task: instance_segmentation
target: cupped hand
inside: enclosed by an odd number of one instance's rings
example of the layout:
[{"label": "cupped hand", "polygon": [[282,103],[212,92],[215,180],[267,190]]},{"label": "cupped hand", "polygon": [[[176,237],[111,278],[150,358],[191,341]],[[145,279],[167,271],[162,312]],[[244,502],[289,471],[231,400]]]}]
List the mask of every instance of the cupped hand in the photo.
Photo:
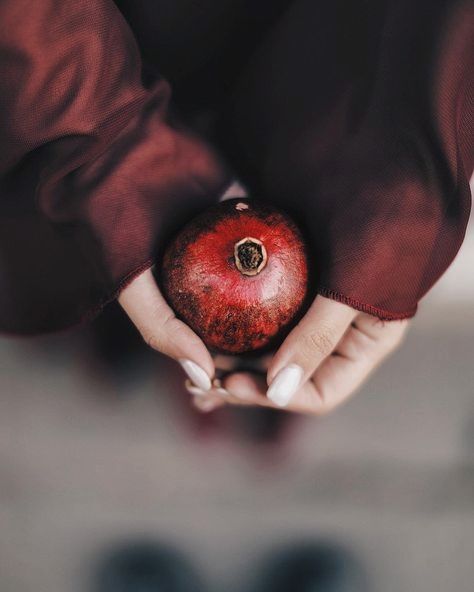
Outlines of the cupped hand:
[{"label": "cupped hand", "polygon": [[309,414],[321,415],[331,411],[349,398],[364,382],[383,360],[399,346],[408,326],[408,320],[384,322],[373,316],[358,311],[346,305],[319,295],[300,323],[294,328],[268,363],[266,378],[260,373],[234,371],[228,375],[219,389],[213,389],[203,398],[199,399],[198,409],[209,411],[227,402],[232,404],[265,406]]},{"label": "cupped hand", "polygon": [[[185,386],[193,398],[194,407],[206,413],[226,404],[265,406],[309,414],[322,415],[332,410],[350,397],[386,357],[399,346],[408,326],[407,320],[385,322],[333,300],[318,295],[301,322],[292,330],[274,356],[266,356],[260,360],[261,371],[238,371],[239,358],[217,358],[217,365],[230,372],[222,382],[213,379],[215,372],[215,363],[204,343],[187,325],[177,318],[159,290],[152,272],[149,268],[135,278],[119,295],[118,301],[150,347],[178,361],[189,378]],[[261,370],[266,370],[266,378]]]},{"label": "cupped hand", "polygon": [[151,269],[147,269],[133,280],[128,286],[123,289],[118,298],[119,303],[139,331],[146,343],[152,348],[178,361],[194,386],[204,392],[210,391],[215,370],[213,360],[203,341],[184,323],[176,317],[173,311],[166,302],[157,285]]}]

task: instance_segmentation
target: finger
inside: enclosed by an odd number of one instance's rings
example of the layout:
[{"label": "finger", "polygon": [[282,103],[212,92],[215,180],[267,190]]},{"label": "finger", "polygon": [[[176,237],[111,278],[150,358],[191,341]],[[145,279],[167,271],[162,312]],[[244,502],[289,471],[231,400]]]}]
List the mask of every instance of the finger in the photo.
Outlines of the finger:
[{"label": "finger", "polygon": [[382,321],[376,317],[368,314],[359,314],[351,324],[351,329],[337,347],[336,351],[348,357],[353,357],[367,355],[379,356],[383,358],[390,353],[400,345],[404,337],[409,326],[409,320],[389,321]]},{"label": "finger", "polygon": [[225,402],[217,399],[207,398],[202,398],[194,397],[192,403],[193,407],[198,411],[202,413],[209,413],[216,410],[221,407],[225,405]]},{"label": "finger", "polygon": [[[228,402],[237,405],[256,406],[267,407],[281,410],[281,406],[276,404],[266,396],[267,385],[264,378],[251,373],[236,373],[228,376],[224,382],[224,386],[229,393]],[[299,388],[294,398],[289,406],[285,408],[285,411],[293,411],[307,414],[316,412],[318,405],[321,406],[322,402],[319,398],[311,381],[308,381]]]},{"label": "finger", "polygon": [[[335,409],[355,393],[370,375],[391,352],[399,346],[408,326],[407,321],[395,321],[385,324],[367,315],[363,315],[356,327],[352,327],[337,347],[336,351],[325,359],[310,381],[305,383],[299,388],[286,408],[289,411],[315,415],[323,415]],[[254,374],[231,374],[224,382],[224,387],[230,392],[229,403],[238,399],[238,404],[271,407],[279,407],[265,396],[266,387],[265,381]]]},{"label": "finger", "polygon": [[201,398],[208,397],[217,397],[224,401],[228,398],[229,394],[225,388],[222,385],[221,381],[218,379],[214,379],[212,382],[212,387],[210,390],[206,391],[194,385],[193,382],[187,379],[184,384],[185,388],[192,396]]},{"label": "finger", "polygon": [[189,394],[192,395],[192,405],[198,410],[205,413],[210,412],[227,404],[228,393],[222,387],[219,381],[215,379],[213,382],[213,388],[209,391],[205,391],[197,387],[188,379],[185,382],[185,387]]},{"label": "finger", "polygon": [[238,405],[271,407],[275,407],[274,403],[266,397],[267,384],[264,376],[260,374],[255,374],[251,372],[237,372],[227,376],[223,381],[223,386],[228,393],[227,401],[233,404]]},{"label": "finger", "polygon": [[286,406],[296,392],[309,378],[315,371],[321,363],[334,349],[356,316],[358,312],[346,305],[322,296],[317,296],[307,313],[296,327],[291,331],[275,355],[270,365],[267,376],[269,387],[267,395],[273,402],[280,406]]},{"label": "finger", "polygon": [[118,301],[137,328],[147,344],[155,350],[171,357],[179,362],[192,382],[197,386],[206,391],[211,388],[211,380],[214,374],[214,365],[210,354],[201,339],[184,323],[178,319],[163,297],[157,285],[150,268],[140,275],[120,293]]},{"label": "finger", "polygon": [[343,338],[333,354],[326,358],[317,370],[310,381],[313,387],[312,391],[307,392],[304,401],[299,392],[295,396],[294,406],[302,407],[308,412],[320,415],[331,411],[346,401],[355,393],[386,357],[399,346],[408,326],[408,321],[394,321],[387,323],[383,323],[367,315],[361,315]]},{"label": "finger", "polygon": [[226,405],[226,401],[221,397],[208,394],[213,391],[210,391],[206,393],[202,390],[202,394],[193,396],[192,399],[192,404],[194,408],[203,413],[208,413]]}]

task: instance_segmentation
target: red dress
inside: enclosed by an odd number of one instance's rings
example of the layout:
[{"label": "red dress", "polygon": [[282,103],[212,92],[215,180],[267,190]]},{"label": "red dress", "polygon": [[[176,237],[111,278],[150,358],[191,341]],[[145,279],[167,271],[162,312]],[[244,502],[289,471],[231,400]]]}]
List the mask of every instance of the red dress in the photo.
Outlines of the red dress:
[{"label": "red dress", "polygon": [[95,315],[129,280],[159,258],[161,248],[183,222],[214,201],[235,173],[245,181],[252,193],[283,206],[304,227],[314,259],[318,292],[387,319],[413,316],[418,301],[451,263],[462,242],[470,208],[469,178],[473,169],[474,7],[471,0],[344,0],[329,1],[169,0],[3,0],[0,4],[0,331],[28,334],[59,329]]}]

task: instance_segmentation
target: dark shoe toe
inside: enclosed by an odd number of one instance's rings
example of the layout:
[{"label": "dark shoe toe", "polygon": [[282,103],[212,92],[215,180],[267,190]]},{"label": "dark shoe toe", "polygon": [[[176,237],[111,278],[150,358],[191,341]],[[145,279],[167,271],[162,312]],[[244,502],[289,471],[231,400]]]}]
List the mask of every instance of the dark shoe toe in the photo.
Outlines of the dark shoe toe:
[{"label": "dark shoe toe", "polygon": [[95,579],[94,592],[204,592],[201,582],[196,572],[181,554],[165,546],[144,542],[138,542],[121,546],[108,552],[99,563]]}]

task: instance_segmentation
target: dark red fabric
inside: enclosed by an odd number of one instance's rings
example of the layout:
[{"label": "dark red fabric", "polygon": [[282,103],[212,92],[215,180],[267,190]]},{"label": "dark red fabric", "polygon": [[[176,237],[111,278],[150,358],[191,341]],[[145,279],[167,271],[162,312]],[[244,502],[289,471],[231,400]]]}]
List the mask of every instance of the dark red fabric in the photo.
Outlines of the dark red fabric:
[{"label": "dark red fabric", "polygon": [[0,329],[15,333],[33,333],[63,328],[95,313],[137,272],[151,265],[158,243],[168,238],[170,230],[215,201],[215,195],[227,185],[229,177],[214,149],[177,123],[169,109],[170,87],[164,79],[155,78],[148,87],[143,86],[139,50],[128,25],[112,0],[2,0],[0,4]]},{"label": "dark red fabric", "polygon": [[418,302],[451,263],[463,240],[471,205],[469,180],[474,164],[474,3],[470,0],[372,0],[319,2],[301,0],[292,5],[256,53],[237,86],[226,116],[233,122],[226,128],[231,134],[227,149],[240,164],[243,177],[271,200],[289,209],[310,236],[319,292],[387,320],[413,316]]},{"label": "dark red fabric", "polygon": [[[176,227],[212,202],[230,179],[220,153],[247,182],[251,191],[290,210],[307,231],[313,252],[319,292],[387,319],[413,315],[419,299],[446,269],[462,242],[470,205],[468,179],[473,167],[473,8],[469,0],[289,1],[209,0],[199,3],[188,0],[3,0],[0,4],[0,330],[26,334],[63,328],[92,315],[138,272],[149,266]],[[189,130],[215,120],[205,139]],[[170,105],[171,88],[170,81],[182,125]]]}]

